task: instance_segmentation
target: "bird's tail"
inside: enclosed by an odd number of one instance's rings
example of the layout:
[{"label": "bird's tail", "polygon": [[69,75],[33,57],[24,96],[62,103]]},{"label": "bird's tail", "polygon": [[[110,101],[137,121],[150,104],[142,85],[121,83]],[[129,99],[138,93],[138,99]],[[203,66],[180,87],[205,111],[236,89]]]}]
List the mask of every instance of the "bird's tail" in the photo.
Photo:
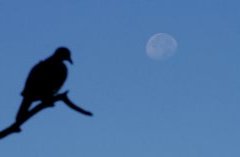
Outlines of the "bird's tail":
[{"label": "bird's tail", "polygon": [[16,121],[20,121],[26,118],[27,115],[29,111],[30,106],[32,102],[32,101],[27,98],[23,98],[23,99],[17,114],[16,117]]}]

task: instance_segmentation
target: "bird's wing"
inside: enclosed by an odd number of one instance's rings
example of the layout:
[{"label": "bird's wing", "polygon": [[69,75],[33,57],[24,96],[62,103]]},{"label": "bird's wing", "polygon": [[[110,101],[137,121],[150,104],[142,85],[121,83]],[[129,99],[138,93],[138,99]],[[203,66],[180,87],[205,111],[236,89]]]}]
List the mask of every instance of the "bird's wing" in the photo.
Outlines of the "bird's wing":
[{"label": "bird's wing", "polygon": [[62,63],[57,63],[46,60],[47,61],[42,61],[32,68],[26,82],[25,87],[22,93],[23,96],[32,98],[33,99],[41,99],[44,97],[51,96],[55,94],[61,87],[66,79],[67,75],[67,70],[64,64]]}]

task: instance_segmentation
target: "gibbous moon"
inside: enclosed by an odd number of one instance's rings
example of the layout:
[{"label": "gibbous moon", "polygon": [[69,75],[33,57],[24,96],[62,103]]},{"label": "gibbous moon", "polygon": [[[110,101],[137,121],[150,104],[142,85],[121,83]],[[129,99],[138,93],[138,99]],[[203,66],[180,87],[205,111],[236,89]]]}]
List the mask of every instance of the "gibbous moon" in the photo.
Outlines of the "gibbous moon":
[{"label": "gibbous moon", "polygon": [[152,59],[156,60],[160,60],[168,58],[174,55],[177,49],[178,45],[176,40],[170,35],[166,33],[157,33],[150,37],[150,38],[147,43],[146,48],[146,52],[148,56]]}]

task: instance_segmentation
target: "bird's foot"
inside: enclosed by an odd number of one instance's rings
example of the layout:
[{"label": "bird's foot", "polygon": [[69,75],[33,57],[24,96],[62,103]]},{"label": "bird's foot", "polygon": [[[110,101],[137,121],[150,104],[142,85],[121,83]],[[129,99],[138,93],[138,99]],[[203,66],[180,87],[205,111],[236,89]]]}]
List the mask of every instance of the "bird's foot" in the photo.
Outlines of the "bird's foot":
[{"label": "bird's foot", "polygon": [[46,104],[48,107],[54,107],[55,106],[54,103],[50,103]]}]

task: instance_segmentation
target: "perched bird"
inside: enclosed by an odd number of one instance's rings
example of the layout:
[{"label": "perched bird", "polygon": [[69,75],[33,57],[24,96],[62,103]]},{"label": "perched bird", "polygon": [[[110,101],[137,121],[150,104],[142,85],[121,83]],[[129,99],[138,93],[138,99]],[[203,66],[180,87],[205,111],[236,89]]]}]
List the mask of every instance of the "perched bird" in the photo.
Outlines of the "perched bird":
[{"label": "perched bird", "polygon": [[53,96],[57,94],[57,93],[64,83],[67,77],[67,68],[65,64],[64,65],[64,61],[68,61],[72,64],[71,54],[69,49],[65,47],[61,47],[57,48],[53,55],[43,61],[41,61],[33,67],[29,74],[25,84],[25,86],[21,94],[23,98],[21,105],[17,114],[16,119],[18,121],[24,118],[28,113],[32,103],[35,101],[39,101],[39,100],[46,103],[50,103],[49,102]]}]

